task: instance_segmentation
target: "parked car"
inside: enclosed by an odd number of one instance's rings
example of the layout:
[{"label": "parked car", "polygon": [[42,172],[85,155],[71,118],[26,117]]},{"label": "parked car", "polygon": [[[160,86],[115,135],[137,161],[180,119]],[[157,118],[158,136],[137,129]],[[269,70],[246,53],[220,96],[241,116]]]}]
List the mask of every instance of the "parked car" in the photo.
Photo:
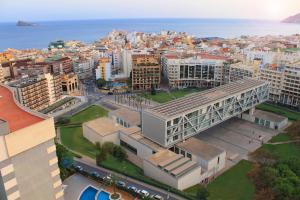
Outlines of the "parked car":
[{"label": "parked car", "polygon": [[103,180],[108,183],[111,184],[113,180],[112,179],[111,175],[108,175],[104,177]]},{"label": "parked car", "polygon": [[119,181],[115,184],[119,187],[125,188],[126,186],[125,182],[121,181]]},{"label": "parked car", "polygon": [[101,178],[100,174],[99,173],[94,171],[94,173],[93,171],[90,175],[95,178]]},{"label": "parked car", "polygon": [[138,192],[141,196],[146,197],[150,196],[149,195],[149,192],[145,190],[139,190]]},{"label": "parked car", "polygon": [[162,196],[161,198],[161,196],[156,194],[157,195],[151,195],[152,200],[153,199],[160,200],[164,200]]},{"label": "parked car", "polygon": [[127,189],[133,192],[138,193],[138,189],[136,187],[132,186],[128,186]]},{"label": "parked car", "polygon": [[81,172],[83,171],[83,167],[79,165],[78,165],[74,167],[76,171]]}]

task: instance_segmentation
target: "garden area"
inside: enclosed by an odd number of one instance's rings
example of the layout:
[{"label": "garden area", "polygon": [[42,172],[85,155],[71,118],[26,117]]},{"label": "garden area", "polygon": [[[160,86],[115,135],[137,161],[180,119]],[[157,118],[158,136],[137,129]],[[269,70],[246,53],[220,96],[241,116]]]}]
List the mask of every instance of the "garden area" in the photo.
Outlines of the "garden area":
[{"label": "garden area", "polygon": [[300,112],[294,111],[286,107],[273,104],[267,103],[263,103],[255,107],[257,108],[257,109],[265,111],[272,112],[276,114],[278,114],[286,117],[290,120],[295,121],[300,120]]},{"label": "garden area", "polygon": [[143,93],[139,95],[143,97],[149,99],[156,102],[161,103],[165,103],[170,101],[173,100],[184,97],[184,96],[197,92],[202,91],[202,89],[196,88],[185,88],[187,89],[175,90],[169,92],[169,93],[164,91],[160,91],[153,94],[154,93]]},{"label": "garden area", "polygon": [[[300,199],[300,143],[298,141],[300,137],[300,120],[292,124],[289,128],[286,129],[287,133],[278,135],[272,138],[268,144],[265,144],[259,149],[251,155],[256,162],[253,166],[249,176],[256,187],[256,193],[254,197],[254,200],[268,199],[275,200]],[[289,141],[293,141],[294,139],[295,142],[289,143],[283,143]]]},{"label": "garden area", "polygon": [[[208,200],[213,200],[251,200],[253,196],[255,191],[255,187],[247,176],[247,173],[252,169],[252,163],[246,160],[242,160],[232,168],[228,170],[217,178],[211,183],[207,187],[209,194]],[[201,185],[197,185],[192,187],[185,190],[185,192],[195,197],[198,191],[202,186]]]}]

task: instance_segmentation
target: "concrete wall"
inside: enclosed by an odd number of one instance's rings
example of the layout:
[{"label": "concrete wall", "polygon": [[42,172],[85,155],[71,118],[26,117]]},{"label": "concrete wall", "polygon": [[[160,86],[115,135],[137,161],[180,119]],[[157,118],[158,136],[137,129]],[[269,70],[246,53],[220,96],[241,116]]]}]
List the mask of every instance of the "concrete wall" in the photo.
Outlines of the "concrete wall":
[{"label": "concrete wall", "polygon": [[[14,171],[17,182],[17,186],[22,200],[30,200],[37,199],[50,200],[57,199],[55,196],[62,190],[60,183],[55,189],[53,184],[60,181],[59,171],[58,167],[57,162],[49,162],[56,158],[56,152],[48,152],[47,149],[53,146],[54,142],[51,140],[27,151],[17,155],[11,158],[11,161],[14,167]],[[63,198],[58,198],[59,199]]]},{"label": "concrete wall", "polygon": [[143,165],[145,175],[150,177],[165,184],[169,185],[177,189],[182,190],[197,184],[200,183],[201,175],[201,167],[196,168],[184,175],[179,178],[177,178],[160,169],[156,166],[152,165],[149,161],[144,160]]},{"label": "concrete wall", "polygon": [[48,119],[16,131],[7,135],[4,136],[5,138],[6,143],[9,156],[11,157],[30,149],[42,143],[52,139],[56,136],[55,131],[53,118],[48,118]]},{"label": "concrete wall", "polygon": [[104,136],[99,135],[99,134],[92,129],[85,125],[83,125],[83,136],[91,142],[95,144],[97,142],[103,143],[107,142],[111,142],[118,145],[120,144],[119,135],[118,131],[117,131],[114,133]]},{"label": "concrete wall", "polygon": [[166,136],[162,134],[166,134],[166,123],[165,121],[154,116],[150,113],[146,112],[142,112],[142,129],[143,135],[153,141],[162,145],[162,146],[166,146],[166,140],[165,142]]},{"label": "concrete wall", "polygon": [[6,193],[7,199],[14,199],[31,200],[35,199],[52,200],[58,199],[59,200],[63,200],[63,191],[61,185],[60,175],[58,165],[58,160],[56,156],[56,149],[53,140],[50,140],[45,142],[1,162],[0,163],[0,172],[4,187]]},{"label": "concrete wall", "polygon": [[142,159],[147,157],[153,154],[153,150],[147,146],[141,143],[136,140],[135,140],[129,136],[125,134],[124,135],[121,131],[120,136],[120,140],[121,140],[132,146],[137,149],[137,156]]}]

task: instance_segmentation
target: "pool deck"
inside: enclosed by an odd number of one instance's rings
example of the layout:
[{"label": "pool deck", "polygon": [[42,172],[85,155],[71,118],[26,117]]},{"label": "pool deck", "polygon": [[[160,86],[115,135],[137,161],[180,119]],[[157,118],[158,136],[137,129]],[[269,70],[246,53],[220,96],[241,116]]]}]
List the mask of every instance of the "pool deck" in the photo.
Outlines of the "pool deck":
[{"label": "pool deck", "polygon": [[[64,199],[67,200],[78,200],[80,195],[85,188],[90,185],[100,190],[103,189],[106,191],[111,192],[112,194],[113,190],[111,187],[105,187],[99,183],[98,183],[79,174],[75,174],[67,178],[63,183],[63,185],[66,185],[66,187],[64,191]],[[122,191],[118,191],[117,189],[117,192],[121,193],[122,197],[123,200],[134,200],[134,198],[130,195]]]}]

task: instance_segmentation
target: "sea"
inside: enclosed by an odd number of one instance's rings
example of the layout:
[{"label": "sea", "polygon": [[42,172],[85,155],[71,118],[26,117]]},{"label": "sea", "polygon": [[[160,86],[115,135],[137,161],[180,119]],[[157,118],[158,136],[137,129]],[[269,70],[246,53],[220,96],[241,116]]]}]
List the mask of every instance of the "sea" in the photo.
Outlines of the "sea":
[{"label": "sea", "polygon": [[231,38],[238,37],[242,35],[258,36],[273,35],[283,35],[300,34],[300,24],[289,24],[276,21],[251,20],[239,19],[104,19],[102,20],[58,21],[49,21],[33,22],[39,24],[36,26],[32,26],[24,27],[16,26],[16,22],[0,23],[0,51],[3,51],[8,48],[24,49],[35,48],[41,49],[46,48],[51,41],[62,40],[79,40],[87,43],[91,43],[105,36],[113,30],[122,30],[144,32],[152,33],[159,32],[163,30],[168,30],[180,32],[185,32],[198,37],[212,37]]}]

